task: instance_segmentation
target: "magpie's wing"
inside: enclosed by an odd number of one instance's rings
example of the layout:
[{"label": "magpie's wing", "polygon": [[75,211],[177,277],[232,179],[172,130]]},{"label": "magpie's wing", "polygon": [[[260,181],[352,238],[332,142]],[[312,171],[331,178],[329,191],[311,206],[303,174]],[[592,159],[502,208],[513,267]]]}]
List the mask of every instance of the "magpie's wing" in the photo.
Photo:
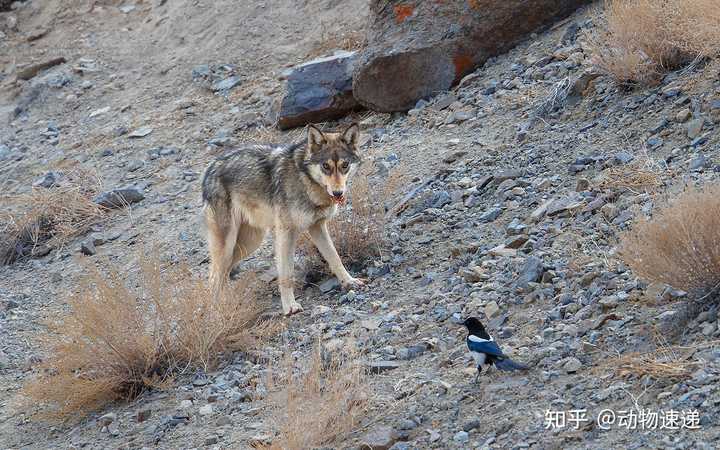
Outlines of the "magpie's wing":
[{"label": "magpie's wing", "polygon": [[468,336],[467,343],[468,347],[471,351],[484,353],[492,356],[503,357],[505,356],[502,351],[499,347],[494,341],[490,340],[490,341],[482,339],[472,339]]}]

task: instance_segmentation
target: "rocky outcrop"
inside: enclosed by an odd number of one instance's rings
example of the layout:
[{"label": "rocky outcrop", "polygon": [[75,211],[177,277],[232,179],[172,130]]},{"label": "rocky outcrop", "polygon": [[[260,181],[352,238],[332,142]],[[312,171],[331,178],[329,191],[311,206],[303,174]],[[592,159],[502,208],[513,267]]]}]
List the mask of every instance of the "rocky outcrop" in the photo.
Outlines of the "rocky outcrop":
[{"label": "rocky outcrop", "polygon": [[352,95],[352,75],[355,61],[357,56],[355,52],[339,52],[332,56],[313,60],[290,69],[287,78],[287,85],[286,92],[281,102],[277,118],[277,124],[280,129],[287,129],[304,125],[309,123],[320,122],[340,118],[360,106]]},{"label": "rocky outcrop", "polygon": [[361,104],[371,109],[384,112],[410,110],[419,99],[430,97],[449,88],[489,58],[507,51],[530,33],[537,31],[568,15],[589,0],[455,0],[435,1],[413,0],[372,0],[370,6],[372,18],[368,36],[369,45],[357,61],[353,82],[353,94]]}]

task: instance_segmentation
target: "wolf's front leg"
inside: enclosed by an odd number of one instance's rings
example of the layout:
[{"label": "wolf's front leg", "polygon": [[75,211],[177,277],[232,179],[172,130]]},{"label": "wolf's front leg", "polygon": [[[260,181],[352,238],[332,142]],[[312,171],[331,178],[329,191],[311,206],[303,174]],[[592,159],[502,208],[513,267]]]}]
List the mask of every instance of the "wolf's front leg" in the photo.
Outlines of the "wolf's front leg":
[{"label": "wolf's front leg", "polygon": [[347,289],[364,285],[364,281],[359,278],[355,278],[350,275],[344,266],[334,246],[325,221],[321,221],[311,226],[309,232],[311,239],[323,257],[327,262],[332,272],[338,279],[343,287]]},{"label": "wolf's front leg", "polygon": [[291,315],[303,311],[302,306],[295,300],[294,293],[294,252],[298,234],[295,229],[276,224],[275,241],[275,253],[278,275],[279,288],[284,315]]}]

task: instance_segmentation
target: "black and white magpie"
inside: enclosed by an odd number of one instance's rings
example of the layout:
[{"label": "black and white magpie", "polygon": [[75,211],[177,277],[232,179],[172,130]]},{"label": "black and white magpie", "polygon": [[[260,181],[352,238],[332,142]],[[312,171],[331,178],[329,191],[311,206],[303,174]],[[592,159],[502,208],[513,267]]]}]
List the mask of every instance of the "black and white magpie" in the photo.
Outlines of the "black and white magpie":
[{"label": "black and white magpie", "polygon": [[468,330],[468,335],[466,341],[468,347],[472,354],[477,366],[478,373],[475,382],[482,372],[482,364],[494,365],[500,370],[506,371],[521,370],[527,370],[528,366],[513,361],[504,354],[493,338],[489,335],[480,321],[476,317],[472,317],[465,320],[463,324]]}]

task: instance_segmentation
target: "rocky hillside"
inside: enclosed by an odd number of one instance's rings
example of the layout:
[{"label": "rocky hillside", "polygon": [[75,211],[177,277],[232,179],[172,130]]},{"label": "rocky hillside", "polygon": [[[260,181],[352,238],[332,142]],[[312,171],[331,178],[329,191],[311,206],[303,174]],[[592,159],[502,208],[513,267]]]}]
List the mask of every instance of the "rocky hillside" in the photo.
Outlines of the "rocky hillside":
[{"label": "rocky hillside", "polygon": [[[685,187],[716,182],[720,168],[720,67],[715,60],[667,74],[658,86],[627,90],[605,77],[582,77],[590,65],[586,36],[598,22],[592,10],[582,10],[466,76],[459,85],[403,113],[385,114],[362,111],[343,121],[359,120],[363,131],[364,175],[383,197],[386,213],[384,252],[358,272],[370,280],[365,290],[343,293],[324,279],[298,292],[306,312],[281,321],[285,330],[252,357],[239,353],[215,371],[182,375],[170,386],[61,425],[41,419],[35,407],[20,406],[19,391],[47,356],[39,342],[47,335],[46,320],[68,311],[67,301],[85,272],[83,263],[108,262],[134,281],[139,259],[156,248],[166,261],[187,263],[197,274],[207,273],[207,257],[200,217],[200,174],[210,158],[243,141],[297,141],[301,131],[278,132],[270,127],[268,112],[283,90],[282,71],[288,66],[348,45],[350,32],[363,27],[367,6],[359,0],[224,2],[24,2],[0,16],[0,96],[0,186],[9,211],[23,206],[10,201],[60,174],[87,170],[101,181],[98,192],[127,187],[139,193],[137,202],[120,210],[57,249],[0,268],[0,448],[244,448],[272,442],[275,432],[268,402],[267,362],[288,353],[309,359],[318,340],[330,354],[354,345],[372,370],[367,384],[371,412],[337,448],[715,448],[718,439],[720,354],[717,310],[706,311],[677,329],[686,293],[639,280],[615,254],[621,234]],[[528,373],[487,371],[477,384],[461,321],[479,315],[509,355],[532,366]],[[655,424],[599,423],[595,420],[604,409],[628,418],[628,411],[683,412],[676,428],[661,419]],[[239,268],[271,281],[272,253],[270,240]],[[663,361],[678,370],[669,375],[633,370],[633,363],[663,351],[671,355]],[[548,429],[548,412],[567,413],[586,409],[588,419]],[[270,316],[281,311],[275,282],[266,280]],[[27,80],[15,80],[16,74],[28,70]],[[32,67],[54,60],[52,67]]]}]

